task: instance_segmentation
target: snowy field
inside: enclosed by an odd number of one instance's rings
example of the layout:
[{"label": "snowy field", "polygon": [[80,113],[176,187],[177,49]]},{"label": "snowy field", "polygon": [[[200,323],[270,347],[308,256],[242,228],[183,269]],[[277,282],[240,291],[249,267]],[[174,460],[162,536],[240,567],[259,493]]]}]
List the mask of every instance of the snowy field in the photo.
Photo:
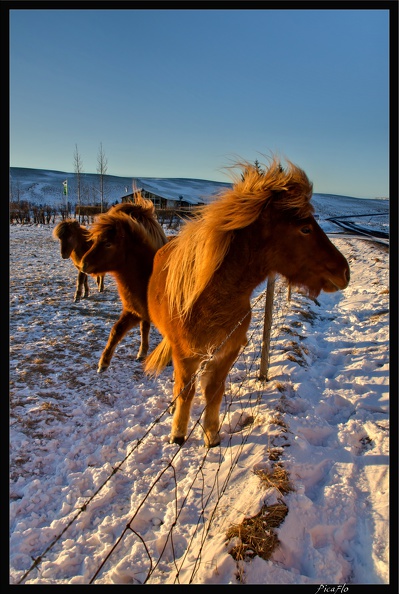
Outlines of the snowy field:
[{"label": "snowy field", "polygon": [[[320,584],[389,584],[389,248],[361,238],[337,235],[333,241],[351,263],[351,282],[345,291],[332,294],[321,293],[317,303],[296,292],[289,302],[283,278],[276,281],[268,383],[258,380],[266,282],[255,290],[248,344],[230,371],[228,388],[221,408],[222,446],[206,451],[197,421],[204,407],[198,395],[193,406],[190,437],[182,447],[168,444],[171,418],[167,409],[172,397],[172,368],[167,368],[157,379],[147,379],[135,358],[139,344],[139,331],[134,328],[117,348],[109,370],[98,375],[97,364],[111,328],[121,309],[113,277],[105,275],[105,293],[97,293],[91,278],[91,296],[77,304],[72,303],[77,273],[70,260],[61,260],[58,243],[51,238],[53,226],[10,226],[10,584],[311,584],[314,593]],[[225,537],[228,529],[278,501],[289,508],[284,521],[276,530],[279,544],[269,561],[254,555],[236,562],[230,553],[236,542]],[[288,473],[293,490],[285,494],[261,482],[257,472],[271,470],[276,456]],[[151,329],[151,348],[156,346],[161,336]],[[326,208],[325,215],[337,214]]]}]

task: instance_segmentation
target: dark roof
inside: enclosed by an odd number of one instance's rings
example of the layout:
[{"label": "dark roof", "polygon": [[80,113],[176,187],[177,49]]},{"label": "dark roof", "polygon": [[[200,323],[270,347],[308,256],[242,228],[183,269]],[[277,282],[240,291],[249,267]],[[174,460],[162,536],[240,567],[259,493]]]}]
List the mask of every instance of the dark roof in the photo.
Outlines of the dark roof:
[{"label": "dark roof", "polygon": [[219,193],[226,189],[231,187],[231,184],[201,180],[178,178],[133,178],[133,186],[139,189],[144,190],[168,200],[179,201],[180,199],[190,204],[202,204],[212,202]]}]

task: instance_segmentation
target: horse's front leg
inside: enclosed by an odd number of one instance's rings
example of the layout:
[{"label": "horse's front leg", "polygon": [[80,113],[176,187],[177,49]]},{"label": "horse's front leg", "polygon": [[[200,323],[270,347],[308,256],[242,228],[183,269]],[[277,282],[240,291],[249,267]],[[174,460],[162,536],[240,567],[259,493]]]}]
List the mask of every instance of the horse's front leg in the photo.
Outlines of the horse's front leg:
[{"label": "horse's front leg", "polygon": [[141,320],[140,325],[141,343],[136,359],[140,361],[144,360],[147,355],[149,347],[149,342],[150,322],[145,320]]},{"label": "horse's front leg", "polygon": [[130,329],[139,324],[141,320],[139,316],[127,311],[123,311],[118,321],[115,323],[110,332],[107,344],[100,358],[97,371],[99,373],[105,371],[109,366],[115,350],[116,346]]},{"label": "horse's front leg", "polygon": [[199,364],[199,359],[192,360],[186,359],[178,360],[174,357],[174,386],[173,393],[174,395],[172,428],[170,436],[169,443],[176,443],[182,445],[186,438],[189,419],[192,401],[195,394],[195,374]]},{"label": "horse's front leg", "polygon": [[88,296],[89,292],[88,281],[87,274],[83,272],[79,271],[78,274],[74,299],[74,302],[79,302],[82,296],[83,289],[84,287],[84,292],[83,297],[85,298]]},{"label": "horse's front leg", "polygon": [[84,289],[83,298],[87,298],[88,297],[90,292],[88,279],[88,275],[86,273],[84,280]]},{"label": "horse's front leg", "polygon": [[214,447],[220,444],[219,423],[219,415],[221,403],[225,389],[225,381],[230,368],[238,355],[241,346],[239,346],[226,353],[217,356],[206,364],[200,378],[201,387],[206,404],[203,427],[204,431],[204,440],[205,446],[209,448]]}]

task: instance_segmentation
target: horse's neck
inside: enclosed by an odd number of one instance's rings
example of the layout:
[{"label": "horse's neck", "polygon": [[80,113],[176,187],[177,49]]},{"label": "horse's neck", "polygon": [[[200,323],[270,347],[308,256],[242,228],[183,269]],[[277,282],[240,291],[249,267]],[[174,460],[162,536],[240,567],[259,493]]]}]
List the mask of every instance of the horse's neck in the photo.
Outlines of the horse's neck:
[{"label": "horse's neck", "polygon": [[85,252],[79,252],[74,249],[71,253],[70,257],[75,265],[76,266],[79,268],[81,261],[82,258]]},{"label": "horse's neck", "polygon": [[88,250],[91,247],[89,243],[84,241],[81,241],[74,249],[72,252],[71,257],[73,259],[74,263],[80,263],[80,262],[84,255]]},{"label": "horse's neck", "polygon": [[268,264],[269,260],[267,256],[267,245],[260,241],[258,230],[252,225],[236,232],[225,258],[220,268],[216,273],[228,286],[233,287],[241,294],[245,294],[250,295],[255,288],[266,278],[271,271]]},{"label": "horse's neck", "polygon": [[142,258],[136,256],[129,258],[128,256],[125,261],[120,265],[118,269],[112,272],[118,285],[118,290],[121,298],[131,298],[138,297],[141,301],[146,299],[146,294],[148,282],[152,271],[154,254],[146,254]]}]

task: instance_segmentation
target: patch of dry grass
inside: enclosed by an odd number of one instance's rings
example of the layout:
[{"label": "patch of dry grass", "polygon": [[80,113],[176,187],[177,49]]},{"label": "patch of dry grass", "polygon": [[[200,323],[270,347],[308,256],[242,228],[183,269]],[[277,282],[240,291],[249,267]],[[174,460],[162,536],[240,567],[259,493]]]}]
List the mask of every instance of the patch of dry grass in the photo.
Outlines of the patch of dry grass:
[{"label": "patch of dry grass", "polygon": [[317,315],[311,311],[306,309],[294,309],[293,311],[301,316],[307,321],[309,321],[312,325],[313,320],[317,318]]},{"label": "patch of dry grass", "polygon": [[270,425],[276,425],[282,428],[282,432],[286,432],[287,430],[287,426],[283,419],[279,416],[275,416],[270,419]]},{"label": "patch of dry grass", "polygon": [[[280,333],[283,334],[288,334],[290,335],[299,337],[298,333],[292,330],[290,327],[286,326],[281,326],[280,329]],[[300,326],[303,324],[299,323]]]},{"label": "patch of dry grass", "polygon": [[274,487],[282,496],[294,490],[291,484],[288,473],[280,463],[274,464],[273,471],[263,470],[254,470],[254,474],[255,474],[260,478],[262,486],[269,488]]},{"label": "patch of dry grass", "polygon": [[301,366],[306,366],[306,362],[305,355],[309,355],[309,350],[305,347],[299,344],[294,341],[290,341],[288,345],[283,350],[287,353],[287,359],[297,363]]},{"label": "patch of dry grass", "polygon": [[[288,507],[280,498],[278,503],[263,506],[258,514],[250,518],[246,518],[239,524],[235,524],[227,530],[226,536],[229,541],[234,540],[229,552],[235,561],[251,560],[256,555],[267,561],[279,545],[279,540],[275,530],[283,523],[288,512]],[[267,488],[274,487],[283,495],[293,490],[288,474],[281,464],[277,462],[271,470],[255,470],[254,473],[260,478],[262,486]],[[272,450],[269,454],[270,459],[278,458],[281,453]]]},{"label": "patch of dry grass", "polygon": [[[257,555],[263,559],[268,560],[278,545],[279,541],[272,525],[277,523],[277,518],[279,518],[278,525],[283,521],[289,509],[284,505],[275,504],[275,506],[263,506],[258,515],[252,518],[244,519],[242,523],[231,527],[226,534],[228,539],[237,538],[237,543],[229,551],[234,560],[238,561],[251,559]],[[272,524],[268,524],[271,519]]]},{"label": "patch of dry grass", "polygon": [[385,310],[378,311],[374,313],[374,314],[370,316],[370,320],[376,319],[383,315],[386,315],[390,313],[388,309],[383,309]]},{"label": "patch of dry grass", "polygon": [[275,384],[276,389],[281,393],[284,393],[286,391],[286,387],[282,382],[276,381]]},{"label": "patch of dry grass", "polygon": [[283,448],[281,447],[275,447],[271,448],[268,448],[267,453],[268,451],[268,454],[269,460],[274,461],[278,461],[282,455],[283,451]]}]

